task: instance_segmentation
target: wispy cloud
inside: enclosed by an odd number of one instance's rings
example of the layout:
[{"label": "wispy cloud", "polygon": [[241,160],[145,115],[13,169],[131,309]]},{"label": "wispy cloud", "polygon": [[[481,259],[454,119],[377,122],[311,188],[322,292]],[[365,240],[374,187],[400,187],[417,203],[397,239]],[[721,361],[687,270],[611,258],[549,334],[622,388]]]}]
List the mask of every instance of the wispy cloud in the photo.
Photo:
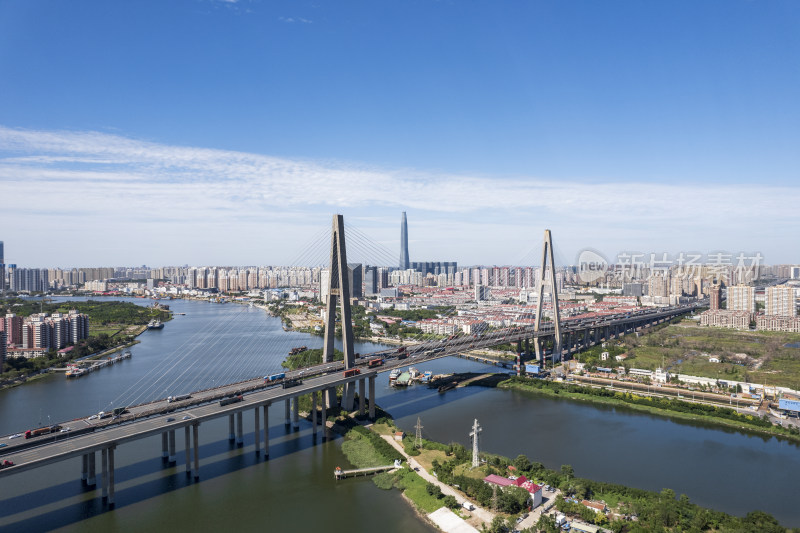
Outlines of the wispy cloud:
[{"label": "wispy cloud", "polygon": [[[796,207],[800,201],[800,188],[737,185],[723,188],[701,184],[593,183],[548,180],[534,177],[518,178],[436,174],[410,169],[383,169],[354,164],[281,158],[234,151],[169,145],[98,132],[42,131],[0,127],[0,224],[6,228],[54,221],[30,211],[32,205],[49,207],[62,223],[80,220],[102,225],[107,221],[120,226],[146,224],[153,213],[168,221],[174,233],[199,231],[222,238],[235,227],[261,228],[281,223],[294,230],[309,223],[309,213],[344,211],[367,218],[387,215],[387,225],[396,226],[399,210],[416,211],[418,223],[427,218],[432,229],[423,240],[435,241],[448,235],[460,237],[448,254],[464,248],[464,239],[486,239],[482,249],[503,248],[528,233],[521,225],[533,221],[543,227],[561,227],[569,246],[593,245],[596,239],[613,234],[638,242],[646,240],[667,242],[679,232],[689,241],[699,236],[726,236],[738,230],[742,239],[772,228],[795,233],[799,227]],[[451,245],[430,243],[431,252]],[[741,245],[755,250],[757,241]]]},{"label": "wispy cloud", "polygon": [[288,23],[293,23],[297,22],[307,24],[311,24],[314,22],[311,20],[300,17],[286,17],[282,16],[278,18],[280,21]]}]

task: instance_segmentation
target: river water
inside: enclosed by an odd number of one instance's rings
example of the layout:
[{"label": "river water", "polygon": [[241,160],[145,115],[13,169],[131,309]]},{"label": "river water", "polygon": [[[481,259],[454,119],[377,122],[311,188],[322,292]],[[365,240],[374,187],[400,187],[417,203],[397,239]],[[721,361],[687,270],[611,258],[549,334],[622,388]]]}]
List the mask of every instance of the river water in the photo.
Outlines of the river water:
[{"label": "river water", "polygon": [[[160,457],[160,437],[117,448],[116,508],[105,511],[95,491],[80,487],[80,461],[76,459],[4,479],[0,492],[0,530],[127,531],[207,530],[348,531],[435,531],[417,517],[396,491],[380,491],[366,478],[334,482],[332,473],[335,466],[347,466],[338,439],[316,443],[305,421],[297,433],[283,426],[282,405],[270,410],[270,461],[262,461],[254,455],[253,416],[245,416],[245,447],[230,446],[225,418],[200,427],[200,482],[187,479],[183,470],[183,436],[179,431],[177,466],[165,467]],[[474,417],[482,426],[480,449],[513,457],[521,453],[552,468],[571,463],[579,476],[655,490],[668,487],[702,505],[741,515],[753,509],[767,510],[787,526],[800,526],[800,511],[795,504],[800,461],[798,446],[778,440],[613,408],[477,387],[452,390],[442,394],[420,386],[397,390],[389,388],[387,372],[377,382],[378,403],[409,433],[420,417],[426,438],[470,445],[468,434]],[[168,302],[177,315],[163,330],[145,332],[127,361],[72,381],[59,374],[0,393],[0,434],[8,434],[44,423],[71,419],[137,398],[143,401],[182,391],[181,387],[201,388],[215,385],[223,378],[230,381],[274,372],[292,346],[322,347],[321,337],[283,331],[278,321],[257,308],[179,300]],[[497,369],[454,357],[417,365],[421,371],[492,371]],[[361,343],[356,350],[364,353],[379,347]]]}]

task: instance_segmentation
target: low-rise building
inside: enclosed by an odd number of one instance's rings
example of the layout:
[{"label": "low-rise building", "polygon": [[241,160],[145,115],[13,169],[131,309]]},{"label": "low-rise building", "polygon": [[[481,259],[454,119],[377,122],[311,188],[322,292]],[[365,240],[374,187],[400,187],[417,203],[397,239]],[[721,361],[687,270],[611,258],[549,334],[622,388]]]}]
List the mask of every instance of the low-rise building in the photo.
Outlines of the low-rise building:
[{"label": "low-rise building", "polygon": [[543,492],[541,486],[527,479],[524,475],[512,479],[494,474],[490,474],[484,478],[484,482],[490,485],[494,485],[504,489],[507,487],[514,486],[525,489],[530,495],[530,501],[531,509],[534,509],[542,503],[542,496]]}]

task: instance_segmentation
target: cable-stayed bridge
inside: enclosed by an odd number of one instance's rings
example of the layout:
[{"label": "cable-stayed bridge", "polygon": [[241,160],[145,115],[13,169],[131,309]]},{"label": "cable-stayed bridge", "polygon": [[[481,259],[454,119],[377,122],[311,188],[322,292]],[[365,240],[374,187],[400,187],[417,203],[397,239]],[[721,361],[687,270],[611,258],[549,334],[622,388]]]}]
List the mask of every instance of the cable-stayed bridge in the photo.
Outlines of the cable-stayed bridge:
[{"label": "cable-stayed bridge", "polygon": [[[243,417],[246,412],[253,412],[257,454],[269,455],[269,407],[283,401],[286,425],[299,425],[299,397],[310,395],[312,400],[311,416],[313,433],[326,432],[326,410],[339,407],[375,418],[375,379],[377,374],[397,367],[506,343],[534,344],[536,358],[543,364],[547,359],[558,362],[583,349],[627,333],[652,326],[693,310],[698,304],[585,319],[560,320],[551,235],[546,230],[542,256],[543,273],[538,302],[544,302],[544,292],[548,283],[553,312],[551,321],[542,320],[542,306],[537,306],[535,324],[470,335],[453,335],[446,339],[412,339],[403,346],[360,355],[355,353],[351,317],[345,225],[341,215],[334,215],[331,233],[322,363],[295,371],[263,376],[253,371],[253,377],[228,383],[223,377],[236,375],[220,372],[222,385],[149,401],[116,401],[115,405],[127,405],[127,410],[108,418],[90,417],[67,423],[73,429],[68,433],[46,434],[19,441],[0,450],[0,460],[13,460],[14,465],[0,470],[0,478],[72,458],[81,457],[81,479],[89,486],[97,484],[97,454],[100,453],[102,498],[112,506],[114,502],[114,458],[118,447],[155,435],[161,435],[161,453],[168,463],[175,463],[177,435],[183,432],[187,473],[199,477],[199,427],[203,422],[228,416],[229,439],[243,445]],[[181,378],[195,371],[222,370],[206,360],[193,369],[190,355],[194,346],[187,346],[185,351],[165,363],[176,376],[170,383],[144,379],[125,392],[128,398],[146,398],[153,393],[147,381],[154,381],[158,390],[177,386]],[[334,361],[334,337],[338,314],[342,328],[343,361]],[[354,248],[359,252],[369,251],[368,241],[355,230]],[[248,345],[242,339],[230,349],[247,351]],[[166,371],[165,367],[152,369],[152,375]],[[218,341],[209,330],[209,344]],[[337,386],[342,389],[341,398],[337,394]],[[230,361],[217,363],[230,366]],[[312,247],[303,252],[310,255]]]}]

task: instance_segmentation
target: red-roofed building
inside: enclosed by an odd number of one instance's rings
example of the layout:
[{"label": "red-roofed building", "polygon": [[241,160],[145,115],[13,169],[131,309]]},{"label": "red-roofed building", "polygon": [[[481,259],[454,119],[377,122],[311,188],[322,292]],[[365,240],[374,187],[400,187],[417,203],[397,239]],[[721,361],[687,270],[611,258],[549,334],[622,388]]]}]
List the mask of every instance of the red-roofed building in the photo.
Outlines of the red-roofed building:
[{"label": "red-roofed building", "polygon": [[597,513],[603,513],[606,511],[606,507],[604,503],[585,500],[582,500],[581,504],[594,511]]},{"label": "red-roofed building", "polygon": [[529,480],[523,475],[518,477],[514,480],[497,475],[493,474],[485,477],[484,482],[488,484],[493,484],[503,488],[510,486],[514,486],[522,488],[526,490],[530,493],[530,501],[531,509],[534,509],[542,503],[542,487]]}]

